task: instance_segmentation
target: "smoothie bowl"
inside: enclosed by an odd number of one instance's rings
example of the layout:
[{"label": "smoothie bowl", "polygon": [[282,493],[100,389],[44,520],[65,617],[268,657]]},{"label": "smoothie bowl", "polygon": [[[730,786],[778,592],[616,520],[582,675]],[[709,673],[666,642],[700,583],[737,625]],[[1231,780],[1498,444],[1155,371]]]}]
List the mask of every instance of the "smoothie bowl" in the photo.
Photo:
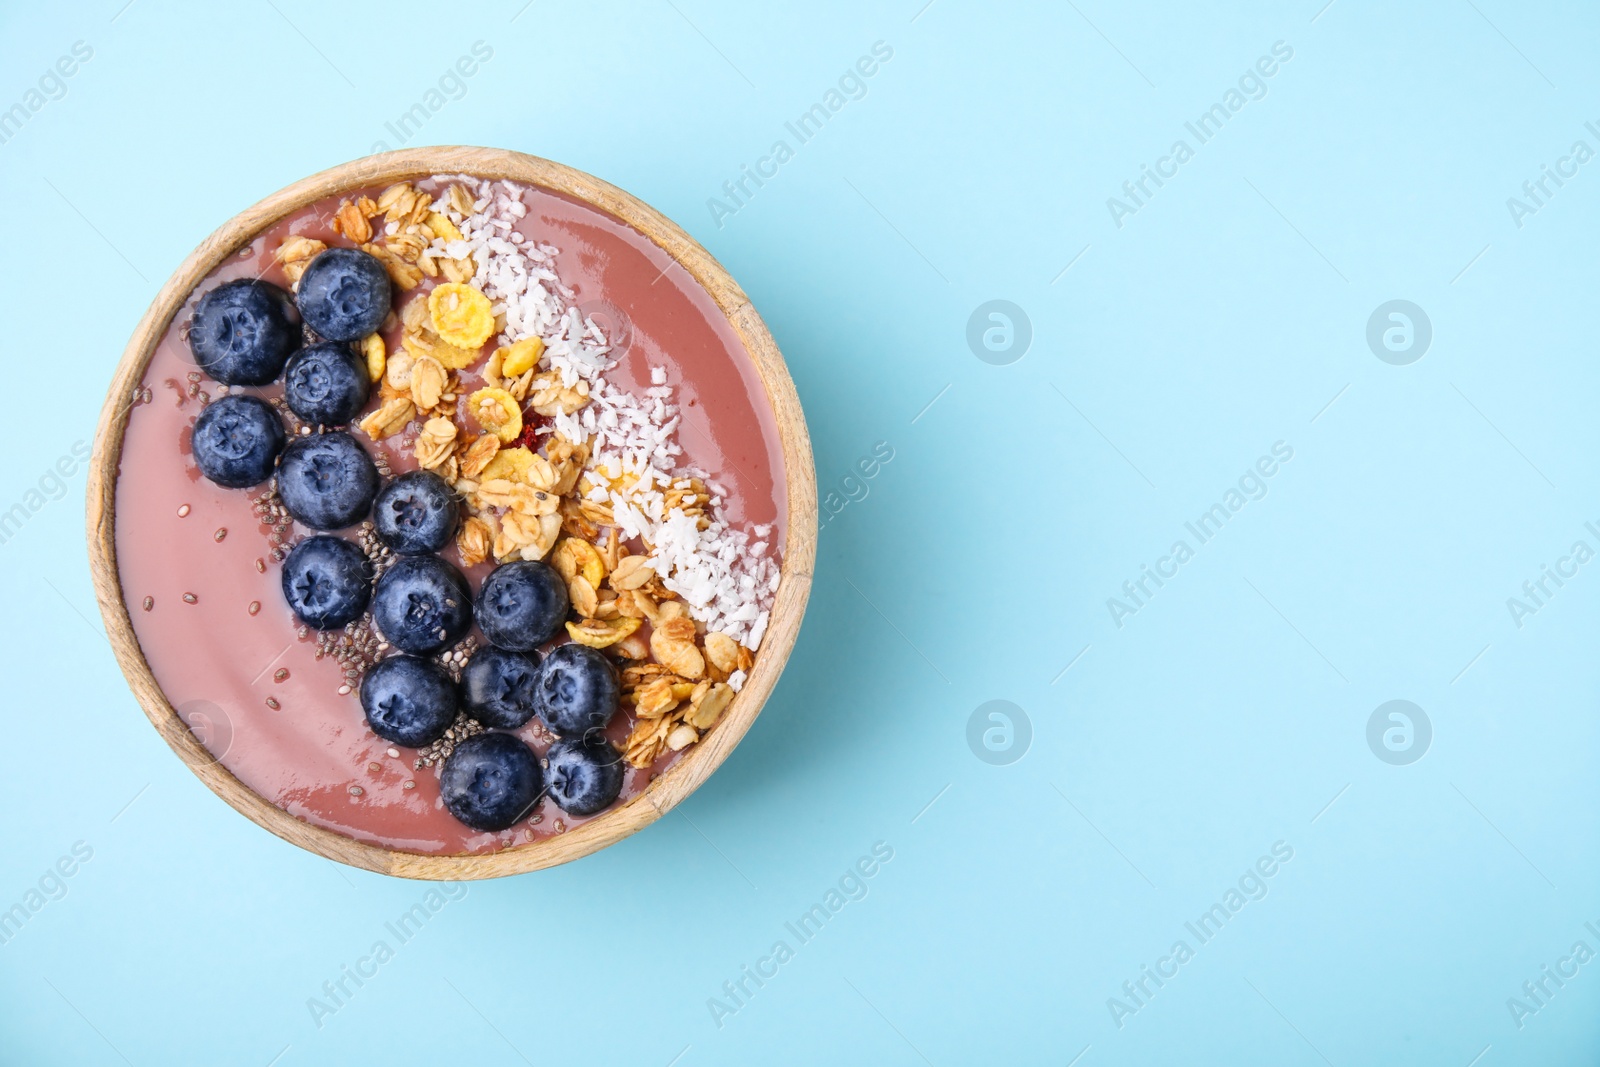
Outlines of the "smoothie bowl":
[{"label": "smoothie bowl", "polygon": [[279,837],[331,859],[392,875],[433,879],[495,878],[585,856],[647,825],[695,790],[739,742],[774,686],[800,628],[815,551],[815,487],[809,442],[793,384],[772,338],[740,289],[702,247],[648,205],[588,175],[545,160],[494,149],[430,148],[372,156],[300,181],[234,218],[199,247],[163,288],[127,346],[101,414],[88,488],[89,548],[97,594],[116,655],[142,708],[173,750],[225,801]]}]

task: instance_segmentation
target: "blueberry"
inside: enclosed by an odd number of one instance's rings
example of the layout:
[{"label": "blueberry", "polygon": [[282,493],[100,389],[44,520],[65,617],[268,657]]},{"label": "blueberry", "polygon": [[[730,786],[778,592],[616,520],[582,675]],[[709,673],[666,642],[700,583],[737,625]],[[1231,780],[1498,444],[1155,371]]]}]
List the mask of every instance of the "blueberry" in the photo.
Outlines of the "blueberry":
[{"label": "blueberry", "polygon": [[570,643],[559,646],[548,654],[543,662],[535,693],[535,709],[542,722],[559,736],[570,738],[597,736],[617,709],[620,689],[618,673],[612,663],[598,650],[582,645]]},{"label": "blueberry", "polygon": [[526,723],[534,714],[534,692],[539,673],[537,653],[512,652],[490,646],[477,650],[462,673],[462,690],[466,713],[486,726],[513,730]]},{"label": "blueberry", "polygon": [[351,526],[367,515],[378,489],[379,478],[375,465],[361,445],[347,432],[334,432],[317,435],[296,437],[284,449],[278,471],[277,488],[284,507],[294,519],[315,530],[333,530]]},{"label": "blueberry", "polygon": [[549,794],[557,805],[570,815],[585,816],[594,814],[609,806],[618,796],[622,788],[624,773],[621,756],[613,745],[601,736],[583,740],[561,740],[554,743],[547,752]]},{"label": "blueberry", "polygon": [[291,550],[282,566],[282,587],[285,598],[297,618],[318,630],[338,628],[358,618],[366,608],[372,593],[371,566],[364,552],[354,543],[329,535],[316,535],[302,541]]},{"label": "blueberry", "polygon": [[291,411],[308,423],[334,426],[350,423],[366,403],[369,395],[370,381],[364,361],[357,358],[347,344],[332,342],[325,342],[303,348],[291,357],[285,370],[284,397]]},{"label": "blueberry", "polygon": [[512,734],[486,732],[456,744],[443,766],[439,786],[444,806],[454,817],[471,828],[483,831],[496,831],[506,829],[530,815],[542,794],[543,784],[538,758],[526,744]]},{"label": "blueberry", "polygon": [[379,494],[375,503],[374,520],[377,535],[386,545],[399,554],[414,554],[438,551],[444,547],[455,533],[458,515],[458,500],[449,485],[439,475],[427,470],[417,470],[400,476],[388,484]]},{"label": "blueberry", "polygon": [[473,616],[470,585],[454,566],[435,556],[406,556],[391,565],[377,582],[372,603],[374,622],[384,638],[400,651],[425,654],[436,652],[458,641],[471,627]]},{"label": "blueberry", "polygon": [[411,748],[421,748],[439,739],[456,719],[458,711],[458,694],[455,684],[442,667],[429,660],[407,655],[396,655],[381,661],[366,672],[360,687],[360,698],[369,726],[382,739]]},{"label": "blueberry", "polygon": [[336,246],[319,253],[306,268],[298,285],[296,299],[305,323],[326,340],[347,342],[361,339],[377,330],[390,310],[392,297],[390,280],[382,264],[368,252]]},{"label": "blueberry", "polygon": [[505,649],[523,651],[535,648],[549,640],[560,630],[569,610],[569,597],[565,584],[551,567],[536,561],[519,561],[497,567],[482,584],[477,601],[477,616],[480,628],[491,643]]},{"label": "blueberry", "polygon": [[209,403],[196,420],[191,440],[191,449],[197,465],[205,476],[217,485],[229,488],[243,488],[258,485],[271,477],[274,464],[284,447],[286,436],[280,417],[269,404],[253,396],[229,395]]},{"label": "blueberry", "polygon": [[189,344],[199,366],[217,381],[233,385],[265,385],[276,379],[283,369],[285,361],[300,342],[299,315],[287,293],[275,285],[257,280],[241,279],[224,284],[206,293],[197,303],[190,323]]}]

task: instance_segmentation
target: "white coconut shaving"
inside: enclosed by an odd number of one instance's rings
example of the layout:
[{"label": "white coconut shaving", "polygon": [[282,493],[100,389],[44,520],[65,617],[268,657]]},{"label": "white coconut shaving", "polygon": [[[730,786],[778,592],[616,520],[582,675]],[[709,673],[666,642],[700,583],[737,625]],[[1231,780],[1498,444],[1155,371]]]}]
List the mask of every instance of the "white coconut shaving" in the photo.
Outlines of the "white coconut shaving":
[{"label": "white coconut shaving", "polygon": [[[574,414],[555,416],[553,430],[572,442],[588,440],[592,446],[587,468],[611,486],[595,484],[588,498],[609,505],[623,536],[641,538],[665,587],[683,599],[691,616],[708,631],[722,632],[753,651],[759,648],[781,577],[770,542],[771,527],[757,525],[747,532],[730,525],[721,514],[727,493],[702,471],[681,465],[682,450],[675,437],[681,419],[665,367],[651,368],[651,383],[642,396],[613,386],[603,376],[614,364],[604,331],[572,305],[576,295],[562,284],[554,268],[557,249],[513,231],[527,212],[522,189],[507,181],[490,182],[459,175],[434,177],[435,192],[454,182],[475,195],[472,213],[464,216],[439,197],[434,205],[462,232],[459,240],[434,239],[428,255],[474,260],[474,283],[490,298],[496,316],[503,316],[502,345],[537,336],[545,343],[539,368],[556,371],[569,389],[582,380],[588,384],[590,402]],[[690,477],[700,478],[711,494],[706,528],[680,508],[667,509],[665,492],[675,486],[686,488]],[[728,682],[737,691],[746,679],[738,671]]]}]

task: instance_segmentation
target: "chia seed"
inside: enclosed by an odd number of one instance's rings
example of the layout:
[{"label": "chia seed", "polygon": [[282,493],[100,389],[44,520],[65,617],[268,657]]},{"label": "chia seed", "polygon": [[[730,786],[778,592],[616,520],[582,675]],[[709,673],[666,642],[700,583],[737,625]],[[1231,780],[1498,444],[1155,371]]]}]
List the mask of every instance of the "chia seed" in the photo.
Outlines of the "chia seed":
[{"label": "chia seed", "polygon": [[248,606],[247,610],[250,615],[254,616],[259,613],[261,606],[260,601],[252,601]]},{"label": "chia seed", "polygon": [[265,701],[266,706],[273,710],[279,710],[281,706],[277,699],[269,696]]},{"label": "chia seed", "polygon": [[338,631],[322,631],[317,634],[315,655],[318,660],[330,656],[339,666],[346,683],[339,688],[340,695],[348,695],[355,690],[367,670],[382,658],[379,642],[369,613]]},{"label": "chia seed", "polygon": [[281,683],[289,677],[290,673],[287,668],[279,668],[274,674],[274,678],[275,682]]},{"label": "chia seed", "polygon": [[180,518],[188,516],[191,510],[189,504],[185,503],[178,508],[177,514]]},{"label": "chia seed", "polygon": [[144,611],[148,612],[152,610],[154,605],[154,600],[152,596],[145,596],[142,605]]},{"label": "chia seed", "polygon": [[182,595],[182,599],[185,603],[193,605],[197,603],[198,599],[195,593],[187,592]]},{"label": "chia seed", "polygon": [[226,537],[228,532],[226,528],[222,527],[217,529],[213,536],[216,542],[221,543]]},{"label": "chia seed", "polygon": [[485,732],[486,727],[460,712],[453,724],[446,731],[444,736],[418,752],[418,757],[413,764],[414,769],[422,769],[440,764],[450,756],[456,744]]}]

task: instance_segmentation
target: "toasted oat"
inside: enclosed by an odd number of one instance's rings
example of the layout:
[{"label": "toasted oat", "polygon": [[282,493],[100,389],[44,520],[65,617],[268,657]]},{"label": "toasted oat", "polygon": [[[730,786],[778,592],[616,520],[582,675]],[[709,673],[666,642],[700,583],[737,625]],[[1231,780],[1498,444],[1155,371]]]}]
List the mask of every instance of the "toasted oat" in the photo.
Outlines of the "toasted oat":
[{"label": "toasted oat", "polygon": [[610,585],[620,593],[639,589],[657,575],[645,556],[629,556],[619,560],[610,577]]},{"label": "toasted oat", "polygon": [[569,415],[585,406],[589,401],[589,383],[580,379],[575,387],[566,387],[558,374],[551,372],[536,377],[531,381],[528,399],[532,408],[536,413],[547,416]]},{"label": "toasted oat", "polygon": [[360,246],[362,250],[372,255],[382,263],[392,282],[400,289],[407,290],[414,288],[421,283],[424,275],[418,267],[402,258],[385,245],[368,242]]},{"label": "toasted oat", "polygon": [[434,417],[425,422],[414,446],[414,453],[421,468],[436,470],[452,459],[457,429],[454,421],[443,417]]},{"label": "toasted oat", "polygon": [[471,516],[465,520],[457,536],[456,543],[462,564],[469,566],[483,562],[487,559],[493,543],[493,533],[487,523],[481,517]]},{"label": "toasted oat", "polygon": [[474,199],[460,184],[449,186],[445,199],[450,209],[459,215],[468,216],[473,214]]},{"label": "toasted oat", "polygon": [[716,683],[708,686],[702,682],[705,691],[699,691],[691,698],[689,710],[684,714],[684,721],[700,730],[707,729],[716,723],[733,699],[734,691],[725,683]]},{"label": "toasted oat", "polygon": [[413,402],[407,397],[395,397],[385,402],[376,410],[360,421],[359,428],[375,441],[399,432],[410,422],[415,413]]},{"label": "toasted oat", "polygon": [[570,607],[585,619],[602,618],[599,611],[599,601],[593,585],[582,575],[576,575],[568,584]]},{"label": "toasted oat", "polygon": [[625,758],[630,765],[636,768],[647,768],[657,759],[673,726],[673,720],[670,716],[652,720],[643,718],[637,722],[625,745]]},{"label": "toasted oat", "polygon": [[460,457],[460,472],[464,477],[477,478],[495,457],[500,448],[501,443],[495,434],[484,433],[475,438]]},{"label": "toasted oat", "polygon": [[476,263],[470,258],[446,258],[438,259],[438,268],[440,272],[449,282],[463,284],[472,281],[476,273]]},{"label": "toasted oat", "polygon": [[302,274],[313,258],[327,247],[325,243],[317,239],[301,236],[289,236],[281,243],[275,256],[283,267],[291,286],[297,285]]},{"label": "toasted oat", "polygon": [[432,356],[423,356],[415,360],[410,373],[410,391],[413,402],[420,412],[430,412],[438,406],[446,390],[448,378],[445,368]]}]

